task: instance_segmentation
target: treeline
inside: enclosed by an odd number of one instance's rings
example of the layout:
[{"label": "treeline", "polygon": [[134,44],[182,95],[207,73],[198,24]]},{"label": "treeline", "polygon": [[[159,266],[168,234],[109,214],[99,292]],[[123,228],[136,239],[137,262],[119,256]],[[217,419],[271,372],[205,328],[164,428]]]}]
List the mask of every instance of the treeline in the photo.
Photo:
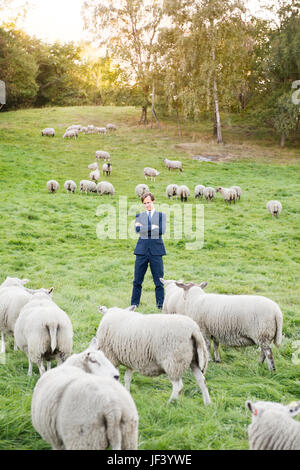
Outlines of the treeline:
[{"label": "treeline", "polygon": [[273,21],[254,17],[245,9],[245,2],[238,0],[117,0],[85,0],[82,12],[86,27],[99,45],[106,46],[107,53],[105,58],[93,58],[88,54],[90,45],[56,44],[49,45],[32,38],[15,29],[0,28],[0,79],[7,83],[7,108],[30,106],[96,104],[137,105],[142,107],[141,123],[162,115],[175,115],[179,124],[183,118],[196,119],[211,118],[214,133],[218,142],[222,142],[221,112],[228,112],[237,114],[250,113],[257,124],[262,123],[272,126],[280,137],[282,146],[289,135],[297,135],[299,123],[300,83],[300,15],[300,3],[296,0],[281,0],[273,3]]}]

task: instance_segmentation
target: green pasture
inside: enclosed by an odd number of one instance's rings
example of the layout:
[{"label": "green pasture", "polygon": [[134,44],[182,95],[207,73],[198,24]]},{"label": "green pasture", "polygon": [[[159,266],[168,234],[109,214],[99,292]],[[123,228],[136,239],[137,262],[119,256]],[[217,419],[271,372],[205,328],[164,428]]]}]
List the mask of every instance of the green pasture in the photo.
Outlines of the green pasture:
[{"label": "green pasture", "polygon": [[[162,130],[138,125],[140,110],[130,107],[72,107],[25,110],[0,114],[0,196],[1,200],[0,283],[8,276],[27,277],[32,288],[54,286],[53,300],[70,315],[74,331],[74,353],[86,348],[94,335],[101,319],[96,305],[127,307],[130,303],[135,258],[133,254],[136,241],[128,228],[128,235],[122,238],[117,224],[115,238],[99,238],[96,228],[106,220],[105,210],[110,210],[119,224],[120,197],[126,202],[128,227],[134,219],[135,210],[144,210],[134,191],[137,184],[145,182],[143,168],[150,165],[161,173],[155,180],[147,182],[158,204],[167,204],[183,214],[184,205],[178,200],[169,201],[164,194],[168,183],[185,184],[192,190],[187,204],[202,205],[204,209],[204,243],[202,249],[188,250],[186,244],[191,241],[187,233],[175,239],[173,230],[165,241],[167,255],[164,259],[165,278],[208,282],[206,292],[265,295],[278,303],[284,315],[283,340],[280,349],[273,348],[276,372],[269,372],[266,364],[260,365],[258,348],[237,349],[221,347],[221,364],[209,363],[206,377],[213,405],[205,408],[193,375],[189,370],[183,378],[184,389],[177,403],[166,405],[172,389],[167,376],[152,378],[134,374],[131,392],[139,413],[139,449],[248,449],[247,428],[251,416],[245,408],[245,400],[270,400],[286,403],[300,398],[300,372],[295,341],[300,340],[300,270],[300,215],[300,150],[293,145],[282,151],[267,129],[254,129],[225,117],[225,146],[216,146],[210,135],[210,123],[181,123],[181,135],[178,134],[176,121],[162,121]],[[21,351],[15,352],[10,337],[5,357],[0,357],[0,449],[50,449],[31,426],[30,406],[33,388],[39,377],[36,365],[31,379],[27,375],[27,358]],[[72,179],[79,185],[80,179],[89,179],[88,163],[95,162],[95,150],[105,150],[111,153],[112,175],[100,179],[111,181],[117,191],[114,197],[80,193],[68,194],[62,186],[67,179]],[[198,184],[215,187],[239,185],[243,191],[241,202],[227,206],[219,194],[213,202],[193,198],[194,187]],[[104,135],[81,135],[75,140],[62,139],[65,129],[72,124],[105,126],[110,121],[118,126],[117,132]],[[150,271],[146,274],[140,310],[144,314],[157,313],[152,279]],[[266,201],[279,198],[284,208],[278,219],[273,219],[266,209]],[[163,162],[164,158],[182,160],[184,173],[169,172]],[[222,159],[213,163],[193,160],[192,156],[200,152],[204,155],[218,155]],[[60,184],[59,192],[51,194],[45,189],[48,179],[56,179]],[[43,127],[55,127],[55,138],[41,137]]]}]

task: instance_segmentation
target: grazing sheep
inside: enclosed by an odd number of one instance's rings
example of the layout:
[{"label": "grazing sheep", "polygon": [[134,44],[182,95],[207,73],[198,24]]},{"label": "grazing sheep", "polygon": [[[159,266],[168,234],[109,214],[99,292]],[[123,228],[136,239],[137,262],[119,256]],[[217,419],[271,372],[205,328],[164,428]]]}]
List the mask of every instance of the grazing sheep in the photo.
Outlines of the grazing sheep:
[{"label": "grazing sheep", "polygon": [[101,134],[106,134],[107,130],[105,127],[96,127],[95,130],[96,128],[96,133]]},{"label": "grazing sheep", "polygon": [[178,161],[168,160],[169,159],[164,159],[163,161],[170,172],[171,169],[179,169],[180,172],[182,172],[182,162]]},{"label": "grazing sheep", "polygon": [[233,189],[235,190],[237,195],[237,198],[239,201],[242,193],[242,190],[240,186],[233,186],[229,189]]},{"label": "grazing sheep", "polygon": [[166,196],[169,198],[173,198],[174,196],[178,197],[177,196],[178,185],[174,184],[171,184],[167,186],[166,191]]},{"label": "grazing sheep", "polygon": [[248,433],[250,448],[252,450],[300,450],[300,422],[295,421],[293,417],[300,413],[300,401],[297,403],[292,403],[286,406],[279,403],[259,401],[254,403],[247,399],[246,404],[252,415],[252,421],[248,428]]},{"label": "grazing sheep", "polygon": [[88,134],[88,127],[82,127],[80,131],[78,131],[84,134]]},{"label": "grazing sheep", "polygon": [[117,126],[114,124],[109,123],[106,125],[106,129],[109,131],[115,131],[117,130]]},{"label": "grazing sheep", "polygon": [[46,186],[49,192],[54,193],[58,190],[60,186],[58,182],[55,180],[49,180],[46,184]]},{"label": "grazing sheep", "polygon": [[73,331],[71,322],[67,314],[54,303],[51,298],[52,288],[48,293],[40,292],[34,294],[31,299],[21,310],[15,324],[14,333],[16,346],[26,353],[29,362],[28,375],[32,375],[32,364],[37,363],[41,375],[46,371],[43,363],[45,359],[48,363],[49,368],[51,360],[58,359],[58,364],[64,361],[71,354]]},{"label": "grazing sheep", "polygon": [[73,355],[60,366],[45,373],[37,382],[33,392],[31,407],[32,424],[41,437],[51,445],[52,449],[63,450],[104,450],[110,446],[113,450],[129,449],[136,450],[138,443],[138,414],[133,399],[123,386],[118,382],[119,372],[110,362],[101,351],[95,351],[88,349],[82,353]]},{"label": "grazing sheep", "polygon": [[111,158],[109,152],[103,151],[104,150],[100,150],[96,151],[96,159],[104,159],[104,161],[112,159]]},{"label": "grazing sheep", "polygon": [[74,130],[77,130],[79,132],[81,132],[82,128],[82,126],[80,125],[73,125],[69,126],[66,130],[67,131],[76,129]]},{"label": "grazing sheep", "polygon": [[67,130],[63,136],[63,138],[74,138],[72,137],[77,138],[78,136],[78,130],[76,129],[69,129],[71,130]]},{"label": "grazing sheep", "polygon": [[96,185],[96,183],[92,181],[86,180],[81,180],[79,186],[80,192],[85,192],[86,194],[89,192],[97,192]]},{"label": "grazing sheep", "polygon": [[225,202],[229,203],[233,202],[235,203],[237,198],[237,194],[235,190],[231,188],[227,188],[219,187],[216,190],[216,192],[220,192]]},{"label": "grazing sheep", "polygon": [[46,128],[42,130],[41,133],[42,136],[50,136],[54,137],[55,135],[55,129],[53,128]]},{"label": "grazing sheep", "polygon": [[203,196],[204,196],[206,200],[212,200],[215,196],[216,193],[214,188],[210,187],[205,187],[203,190]]},{"label": "grazing sheep", "polygon": [[96,162],[93,163],[88,165],[88,169],[93,170],[97,170],[98,168],[98,163]]},{"label": "grazing sheep", "polygon": [[99,310],[104,316],[99,325],[96,336],[98,349],[101,349],[108,358],[116,367],[121,364],[127,367],[124,379],[126,389],[130,391],[130,384],[133,372],[138,371],[141,375],[154,376],[166,373],[172,384],[172,392],[169,401],[176,400],[183,388],[182,377],[187,368],[190,366],[202,393],[205,406],[211,402],[205,382],[204,374],[207,366],[208,354],[202,334],[195,322],[182,315],[174,315],[158,314],[144,315],[140,313],[115,307],[114,308],[98,307]]},{"label": "grazing sheep", "polygon": [[109,194],[113,196],[115,195],[115,190],[112,184],[108,182],[104,181],[97,184],[97,192],[100,196],[104,194]]},{"label": "grazing sheep", "polygon": [[77,187],[76,183],[72,180],[67,180],[64,184],[64,188],[69,192],[75,193]]},{"label": "grazing sheep", "polygon": [[103,176],[106,172],[106,176],[110,176],[112,169],[111,163],[109,162],[102,165],[104,166],[102,166]]},{"label": "grazing sheep", "polygon": [[199,197],[203,197],[203,191],[205,187],[204,185],[197,185],[195,188],[194,192],[195,198]]},{"label": "grazing sheep", "polygon": [[185,185],[182,185],[177,188],[177,195],[180,197],[181,201],[187,201],[188,196],[190,196],[190,192],[189,188]]},{"label": "grazing sheep", "polygon": [[205,294],[203,289],[208,284],[205,282],[198,285],[191,282],[187,283],[176,282],[176,285],[184,290],[185,314],[192,318],[198,324],[207,344],[208,351],[210,351],[210,340],[213,340],[214,357],[216,362],[220,362],[218,347],[220,343],[228,346],[239,347],[254,345],[260,346],[261,352],[260,362],[267,360],[269,370],[275,370],[275,366],[272,351],[270,345],[273,341],[276,346],[279,347],[282,339],[282,324],[283,322],[282,313],[277,303],[263,296],[245,295]]},{"label": "grazing sheep", "polygon": [[146,181],[149,175],[150,179],[151,177],[151,182],[153,178],[155,182],[156,175],[157,177],[159,174],[159,172],[155,169],[150,167],[146,167],[145,169],[144,167],[144,173]]},{"label": "grazing sheep", "polygon": [[[21,310],[25,304],[31,300],[33,294],[31,294],[29,288],[27,291],[23,286],[7,286],[1,287],[0,292],[0,319],[1,341],[1,353],[5,353],[5,335],[14,335],[14,330],[15,324]],[[16,344],[14,344],[14,350],[16,350]]]},{"label": "grazing sheep", "polygon": [[90,173],[90,177],[91,181],[93,181],[97,182],[100,178],[100,173],[99,169],[97,169],[91,172]]},{"label": "grazing sheep", "polygon": [[272,201],[268,201],[266,205],[267,210],[269,211],[273,219],[273,216],[277,216],[275,217],[278,218],[278,215],[281,213],[282,209],[282,203],[281,205],[280,201],[274,200],[270,200]]},{"label": "grazing sheep", "polygon": [[149,192],[149,188],[148,185],[144,184],[138,184],[135,189],[135,193],[138,197],[142,197],[144,193]]}]

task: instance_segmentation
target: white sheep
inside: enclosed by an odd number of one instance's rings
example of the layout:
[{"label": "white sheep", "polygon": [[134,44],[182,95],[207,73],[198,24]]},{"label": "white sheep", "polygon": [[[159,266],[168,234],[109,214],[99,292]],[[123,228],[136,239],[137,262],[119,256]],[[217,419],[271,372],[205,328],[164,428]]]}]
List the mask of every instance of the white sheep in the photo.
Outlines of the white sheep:
[{"label": "white sheep", "polygon": [[108,194],[112,196],[116,195],[115,194],[115,190],[112,184],[108,182],[104,181],[103,181],[99,183],[98,183],[96,188],[97,190],[97,192],[100,196],[104,194]]},{"label": "white sheep", "polygon": [[211,402],[205,381],[204,374],[207,366],[208,354],[204,340],[199,328],[195,322],[182,315],[174,315],[158,314],[144,315],[140,313],[115,307],[114,308],[98,307],[99,310],[104,316],[99,325],[96,335],[98,349],[101,349],[111,362],[117,367],[121,364],[127,368],[124,376],[125,386],[129,392],[133,372],[138,371],[141,375],[155,376],[166,373],[172,384],[172,392],[169,401],[176,400],[183,388],[182,377],[185,371],[190,366],[202,393],[205,406]]},{"label": "white sheep", "polygon": [[88,134],[88,127],[83,126],[79,132],[84,134]]},{"label": "white sheep", "polygon": [[215,196],[216,193],[214,188],[210,187],[205,187],[203,190],[203,196],[204,196],[206,200],[212,200]]},{"label": "white sheep", "polygon": [[53,128],[46,128],[42,130],[41,133],[42,136],[49,136],[54,137],[55,135],[55,129]]},{"label": "white sheep", "polygon": [[93,181],[97,182],[100,178],[100,173],[99,169],[97,169],[91,172],[90,173],[90,177],[91,181]]},{"label": "white sheep", "polygon": [[178,185],[174,184],[169,184],[166,189],[166,196],[169,198],[173,198],[174,196],[178,197],[177,196]]},{"label": "white sheep", "polygon": [[58,182],[55,180],[49,180],[46,184],[46,186],[49,192],[54,193],[58,190],[60,186]]},{"label": "white sheep", "polygon": [[176,282],[185,282],[182,280],[178,281],[174,280],[167,280],[160,278],[161,283],[164,285],[165,292],[164,303],[163,301],[162,311],[163,313],[172,314],[176,313],[185,315],[185,306],[183,294],[183,289],[182,289],[176,285]]},{"label": "white sheep", "polygon": [[82,128],[82,126],[80,125],[73,125],[69,126],[66,130],[67,131],[76,129],[74,130],[77,130],[79,132],[81,132]]},{"label": "white sheep", "polygon": [[30,279],[20,279],[15,277],[11,277],[7,276],[5,280],[0,286],[0,290],[1,289],[5,287],[10,287],[15,286],[24,287],[27,282],[28,284],[29,280]]},{"label": "white sheep", "polygon": [[106,172],[106,176],[110,176],[112,170],[112,166],[110,162],[103,164],[102,168],[103,176]]},{"label": "white sheep", "polygon": [[37,363],[41,376],[45,371],[43,363],[46,359],[49,369],[51,360],[57,359],[59,364],[69,357],[72,350],[72,341],[73,333],[72,324],[68,316],[63,310],[59,308],[51,298],[52,288],[48,294],[40,292],[33,295],[31,300],[22,308],[16,321],[14,330],[15,342],[18,348],[26,353],[29,362],[28,375],[32,375],[32,364]]},{"label": "white sheep", "polygon": [[145,167],[144,170],[145,179],[147,180],[148,176],[149,177],[155,181],[156,176],[160,175],[159,174],[159,173],[156,169],[149,167]]},{"label": "white sheep", "polygon": [[65,187],[66,191],[70,192],[75,193],[77,187],[76,183],[72,180],[66,180],[64,184],[64,189]]},{"label": "white sheep", "polygon": [[229,203],[230,205],[233,201],[235,203],[237,199],[237,194],[234,188],[226,188],[219,186],[216,190],[216,192],[220,192],[225,202]]},{"label": "white sheep", "polygon": [[92,163],[88,165],[88,169],[93,170],[97,170],[98,168],[98,164],[99,163],[95,162],[93,163]]},{"label": "white sheep", "polygon": [[252,415],[252,421],[248,428],[248,433],[250,448],[252,450],[300,450],[300,422],[295,421],[293,417],[300,413],[300,402],[287,405],[283,405],[279,403],[263,401],[253,402],[246,400],[246,406],[250,411]]},{"label": "white sheep", "polygon": [[144,193],[149,192],[149,188],[148,185],[141,183],[143,184],[138,184],[135,189],[135,193],[138,197],[142,197]]},{"label": "white sheep", "polygon": [[96,192],[96,186],[97,186],[95,182],[87,180],[81,180],[79,186],[80,192],[85,192],[86,194],[89,192]]},{"label": "white sheep", "polygon": [[106,125],[106,129],[109,131],[115,131],[117,130],[117,126],[114,124],[109,123]]},{"label": "white sheep", "polygon": [[166,157],[163,161],[170,172],[171,169],[179,169],[180,172],[182,172],[182,162],[178,161],[170,160],[169,161]]},{"label": "white sheep", "polygon": [[180,197],[181,201],[187,201],[188,196],[190,196],[190,192],[189,188],[186,185],[182,185],[177,188],[177,195]]},{"label": "white sheep", "polygon": [[205,187],[204,185],[196,185],[195,188],[194,192],[195,198],[199,197],[203,197],[203,191]]},{"label": "white sheep", "polygon": [[89,133],[94,133],[94,125],[89,125],[87,126],[88,132]]},{"label": "white sheep", "polygon": [[32,424],[41,437],[51,445],[52,449],[61,450],[104,450],[110,446],[113,450],[129,449],[136,450],[138,443],[138,414],[133,399],[123,386],[118,382],[119,372],[110,362],[101,351],[95,351],[88,349],[82,353],[73,355],[61,365],[56,368],[46,372],[37,382],[33,392],[31,407]]},{"label": "white sheep", "polygon": [[238,347],[257,345],[261,348],[260,362],[267,360],[269,370],[275,370],[275,366],[272,351],[270,345],[273,341],[277,348],[279,347],[282,339],[282,326],[283,320],[282,313],[277,303],[263,296],[245,295],[205,294],[203,289],[208,284],[204,282],[199,285],[192,282],[186,283],[177,282],[176,285],[184,290],[185,314],[194,320],[198,324],[207,344],[208,351],[210,352],[210,340],[213,340],[214,357],[216,362],[220,362],[220,358],[218,348],[220,343],[227,346]]},{"label": "white sheep", "polygon": [[233,189],[235,190],[237,195],[237,199],[240,200],[242,194],[242,190],[240,186],[233,186],[229,189]]},{"label": "white sheep", "polygon": [[106,134],[107,130],[105,127],[97,127],[95,128],[97,133],[100,134]]},{"label": "white sheep", "polygon": [[64,133],[63,138],[74,138],[72,137],[77,138],[78,136],[78,130],[76,129],[72,129],[68,130]]},{"label": "white sheep", "polygon": [[278,217],[282,210],[282,205],[280,201],[274,200],[269,200],[266,205],[266,209],[269,211],[273,219],[273,216],[276,216],[277,219]]},{"label": "white sheep", "polygon": [[104,161],[112,159],[111,158],[109,152],[101,150],[97,150],[99,151],[96,151],[96,159],[104,159]]}]

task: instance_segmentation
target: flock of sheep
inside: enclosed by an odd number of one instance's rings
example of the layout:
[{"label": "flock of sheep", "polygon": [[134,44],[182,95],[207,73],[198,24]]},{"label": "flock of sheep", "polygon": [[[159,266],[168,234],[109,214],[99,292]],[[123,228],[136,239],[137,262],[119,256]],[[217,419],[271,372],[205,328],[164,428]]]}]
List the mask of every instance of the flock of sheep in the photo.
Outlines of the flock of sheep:
[{"label": "flock of sheep", "polygon": [[[204,290],[207,284],[161,279],[165,289],[165,298],[161,314],[144,315],[135,311],[133,307],[123,308],[99,306],[98,311],[103,315],[96,334],[85,351],[73,355],[73,328],[70,318],[52,299],[53,288],[28,289],[25,285],[29,279],[7,278],[0,286],[0,309],[1,353],[5,353],[5,335],[14,335],[14,350],[21,349],[28,357],[28,375],[32,375],[33,364],[37,364],[40,376],[33,391],[31,407],[32,424],[41,437],[55,449],[137,449],[139,416],[129,388],[134,371],[146,376],[156,376],[165,373],[173,386],[169,401],[177,400],[183,388],[182,376],[190,368],[200,389],[205,406],[212,403],[204,375],[211,359],[211,344],[214,362],[220,362],[219,344],[235,347],[256,346],[260,347],[260,363],[266,360],[269,371],[275,370],[275,366],[271,344],[281,345],[283,318],[280,308],[277,303],[263,296],[245,295],[206,294]],[[264,402],[251,403],[248,399],[245,403],[252,416],[252,422],[248,429],[250,449],[300,449],[300,423],[292,419],[300,412],[300,402],[285,406],[278,403]],[[115,188],[107,181],[100,182],[99,160],[105,160],[101,171],[109,177],[112,169],[109,152],[96,151],[96,161],[88,166],[90,179],[80,181],[79,191],[115,195]],[[195,198],[202,197],[211,201],[219,192],[226,203],[237,202],[243,193],[239,186],[214,188],[197,185],[194,194]],[[63,137],[76,138],[79,133],[104,133],[108,130],[115,130],[116,126],[107,124],[106,128],[70,126]],[[166,190],[167,198],[179,197],[184,202],[190,195],[190,189],[185,185],[169,184]],[[279,201],[269,201],[266,206],[269,212],[277,217],[283,209]],[[182,162],[165,159],[164,163],[168,169],[182,170]],[[160,174],[155,168],[145,167],[144,177],[154,179]],[[57,180],[49,180],[46,188],[53,193],[60,189]],[[75,193],[77,186],[73,180],[67,180],[64,185],[66,191]],[[134,193],[139,197],[150,188],[145,184],[138,184]],[[119,381],[119,365],[125,366],[124,387]],[[47,128],[42,131],[42,135],[55,136],[55,129]],[[51,369],[52,360],[57,360],[57,367]]]},{"label": "flock of sheep", "polygon": [[[5,338],[6,334],[14,336],[14,350],[21,349],[28,357],[28,375],[32,374],[32,364],[37,364],[40,376],[33,391],[31,406],[32,425],[41,436],[54,449],[78,449],[91,450],[111,448],[115,450],[138,448],[138,412],[130,392],[130,383],[134,372],[151,377],[165,373],[172,384],[172,392],[169,401],[177,400],[183,388],[182,376],[190,368],[201,391],[204,405],[212,404],[205,378],[205,374],[211,359],[210,351],[212,342],[215,362],[220,362],[219,344],[236,347],[259,346],[261,364],[266,360],[269,370],[275,369],[271,343],[279,347],[282,339],[282,313],[277,303],[263,296],[241,295],[205,294],[206,281],[199,284],[160,278],[165,287],[165,298],[161,314],[144,314],[134,311],[135,306],[124,308],[99,306],[98,311],[103,315],[95,336],[86,350],[78,354],[72,354],[73,327],[68,315],[52,299],[53,288],[28,289],[25,285],[30,280],[7,277],[0,287],[0,310],[1,352],[5,354]],[[300,449],[300,423],[292,419],[300,410],[300,402],[285,406],[278,403],[264,402],[251,403],[248,399],[245,404],[252,414],[252,422],[248,429],[250,449]],[[124,387],[119,381],[119,365],[125,366]],[[57,360],[57,367],[51,369],[52,360]],[[44,360],[48,364],[45,371]]]}]

